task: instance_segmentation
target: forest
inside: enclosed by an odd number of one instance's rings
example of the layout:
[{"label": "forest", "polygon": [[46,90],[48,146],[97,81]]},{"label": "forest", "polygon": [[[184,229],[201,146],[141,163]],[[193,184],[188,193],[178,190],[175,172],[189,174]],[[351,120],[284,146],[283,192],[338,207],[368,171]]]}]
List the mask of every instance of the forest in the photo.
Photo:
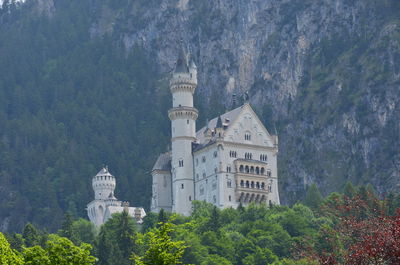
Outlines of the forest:
[{"label": "forest", "polygon": [[21,234],[16,233],[0,234],[0,264],[83,264],[126,265],[130,264],[147,265],[197,264],[206,265],[257,265],[272,264],[276,265],[343,264],[400,264],[400,194],[390,194],[383,200],[379,199],[371,186],[354,187],[351,183],[347,183],[342,193],[333,193],[323,199],[316,185],[309,186],[304,202],[295,204],[291,207],[283,206],[250,205],[236,209],[229,208],[221,210],[209,203],[194,201],[192,215],[188,217],[171,214],[161,211],[157,214],[149,213],[145,218],[143,224],[139,225],[125,212],[115,215],[98,230],[86,219],[76,219],[70,214],[66,215],[61,227],[56,234],[50,234],[35,227],[30,223],[26,224]]}]

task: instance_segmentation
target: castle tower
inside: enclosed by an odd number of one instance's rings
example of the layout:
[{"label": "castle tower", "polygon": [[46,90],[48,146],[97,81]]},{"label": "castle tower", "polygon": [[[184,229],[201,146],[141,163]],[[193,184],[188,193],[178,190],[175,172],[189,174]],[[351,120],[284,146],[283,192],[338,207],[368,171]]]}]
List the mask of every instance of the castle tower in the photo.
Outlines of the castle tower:
[{"label": "castle tower", "polygon": [[95,198],[92,202],[88,204],[87,209],[89,218],[91,222],[98,226],[104,223],[104,215],[106,208],[110,205],[118,205],[119,202],[117,200],[114,196],[114,192],[116,184],[116,181],[114,176],[110,174],[107,167],[103,167],[92,179],[92,186],[95,194]]},{"label": "castle tower", "polygon": [[109,173],[108,168],[109,167],[103,167],[92,179],[92,185],[94,192],[95,196],[95,200],[106,200],[110,198],[110,194],[113,198],[113,196],[116,184],[116,181],[114,176]]},{"label": "castle tower", "polygon": [[193,96],[197,83],[197,70],[193,61],[189,62],[187,54],[182,50],[177,61],[176,68],[170,82],[170,88],[173,98],[173,107],[169,110],[168,114],[171,121],[172,139],[172,158],[171,162],[172,182],[172,211],[185,215],[190,215],[191,211],[191,202],[194,198],[193,158],[192,153],[192,142],[196,141],[196,130],[195,123],[198,116],[198,111],[193,106]]}]

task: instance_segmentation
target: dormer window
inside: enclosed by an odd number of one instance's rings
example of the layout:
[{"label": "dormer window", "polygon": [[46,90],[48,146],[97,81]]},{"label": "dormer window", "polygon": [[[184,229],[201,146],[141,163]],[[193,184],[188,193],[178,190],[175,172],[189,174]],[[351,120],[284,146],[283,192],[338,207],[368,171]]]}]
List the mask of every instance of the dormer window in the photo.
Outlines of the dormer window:
[{"label": "dormer window", "polygon": [[183,159],[179,160],[178,164],[179,162],[179,167],[183,167],[183,160],[181,160]]},{"label": "dormer window", "polygon": [[251,136],[250,132],[246,132],[244,138],[245,136],[245,140],[250,141],[251,141]]}]

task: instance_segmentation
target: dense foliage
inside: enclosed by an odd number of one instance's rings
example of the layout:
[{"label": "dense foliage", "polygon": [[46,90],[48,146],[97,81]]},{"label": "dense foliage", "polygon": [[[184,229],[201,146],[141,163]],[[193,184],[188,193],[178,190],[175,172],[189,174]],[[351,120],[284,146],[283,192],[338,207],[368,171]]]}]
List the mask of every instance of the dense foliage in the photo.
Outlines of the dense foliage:
[{"label": "dense foliage", "polygon": [[0,193],[0,219],[5,222],[4,227],[10,231],[20,231],[28,220],[33,223],[53,231],[59,227],[65,211],[78,216],[86,216],[85,205],[92,200],[91,177],[97,173],[105,162],[118,180],[116,196],[137,205],[147,206],[151,184],[148,171],[155,159],[155,155],[165,149],[169,138],[168,120],[165,116],[170,100],[168,88],[159,83],[160,76],[155,73],[150,60],[139,47],[127,53],[115,45],[111,36],[90,40],[89,31],[93,8],[90,1],[55,1],[57,16],[33,16],[33,1],[28,1],[25,5],[9,13],[1,8],[0,47],[0,73]]},{"label": "dense foliage", "polygon": [[[150,264],[154,265],[191,264],[261,265],[266,264],[284,265],[309,264],[400,264],[400,195],[390,195],[384,200],[379,200],[370,187],[355,188],[349,183],[343,194],[333,193],[322,201],[316,186],[310,189],[307,202],[314,210],[302,204],[297,204],[292,207],[257,205],[221,210],[208,203],[194,201],[192,215],[188,217],[167,214],[162,211],[158,214],[150,213],[139,227],[126,212],[114,215],[96,234],[90,222],[81,219],[72,221],[69,216],[64,217],[63,228],[58,231],[58,235],[47,235],[30,224],[26,225],[23,234],[7,235],[11,246],[3,238],[0,249],[7,259],[24,260],[28,265],[33,260],[41,260],[45,265],[47,261],[69,259],[74,264],[91,264],[95,262],[93,255],[97,258],[96,264],[122,265],[129,264]],[[93,254],[89,253],[91,248],[88,242],[94,246]]]}]

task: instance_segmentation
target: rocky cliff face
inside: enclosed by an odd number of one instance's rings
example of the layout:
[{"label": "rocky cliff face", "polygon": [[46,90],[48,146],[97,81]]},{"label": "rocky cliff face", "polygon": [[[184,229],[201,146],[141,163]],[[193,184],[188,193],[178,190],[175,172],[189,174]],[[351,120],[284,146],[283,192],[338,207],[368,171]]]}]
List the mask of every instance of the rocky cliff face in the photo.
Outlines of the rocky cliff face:
[{"label": "rocky cliff face", "polygon": [[102,5],[95,8],[97,14],[89,34],[94,38],[111,33],[118,43],[129,49],[136,45],[144,47],[157,65],[160,73],[168,73],[173,67],[181,39],[190,50],[198,63],[199,73],[198,101],[205,97],[208,105],[212,96],[219,95],[223,105],[229,109],[231,96],[249,90],[252,103],[262,115],[270,131],[276,123],[280,139],[280,152],[279,156],[282,196],[285,203],[299,198],[307,185],[315,181],[325,193],[340,189],[346,180],[359,184],[372,183],[380,193],[399,189],[400,175],[399,112],[400,42],[400,24],[396,17],[400,10],[396,1],[298,0],[277,1],[273,0],[218,0],[201,1],[187,0],[142,1],[120,1],[121,5]]}]

